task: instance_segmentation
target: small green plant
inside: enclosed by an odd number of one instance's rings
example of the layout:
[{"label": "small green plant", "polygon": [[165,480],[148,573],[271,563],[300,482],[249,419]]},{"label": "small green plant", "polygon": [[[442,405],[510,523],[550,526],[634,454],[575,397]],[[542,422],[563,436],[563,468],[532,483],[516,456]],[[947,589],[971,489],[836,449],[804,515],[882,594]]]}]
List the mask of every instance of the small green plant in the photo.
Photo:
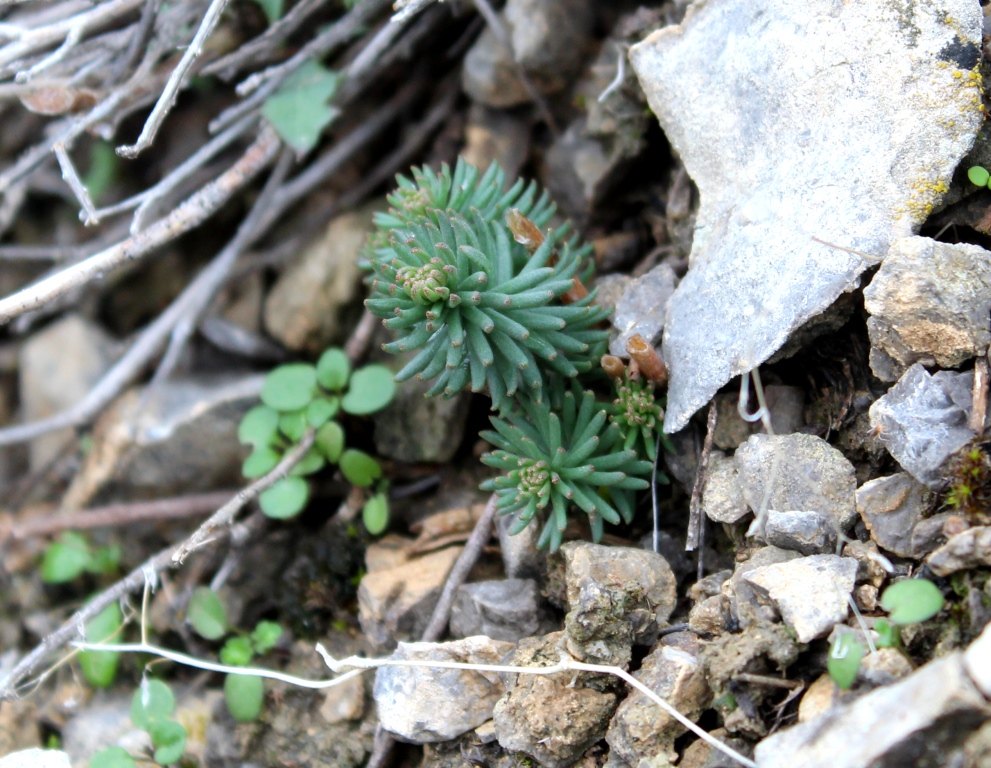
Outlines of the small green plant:
[{"label": "small green plant", "polygon": [[[316,146],[324,129],[340,114],[340,110],[329,104],[341,83],[341,75],[328,69],[316,61],[311,60],[290,75],[274,94],[265,101],[261,112],[284,141],[300,155],[304,155]],[[271,21],[274,13],[281,12],[281,3],[274,0],[258,0]]]},{"label": "small green plant", "polygon": [[[152,740],[154,762],[163,766],[174,764],[179,761],[185,750],[187,736],[184,726],[171,718],[175,708],[175,698],[167,684],[157,679],[144,678],[132,699],[131,718],[135,726],[147,732]],[[137,760],[123,748],[114,746],[100,751],[92,757],[89,764],[90,768],[134,768]]]},{"label": "small green plant", "polygon": [[567,508],[574,503],[588,515],[594,541],[601,540],[604,521],[615,524],[632,519],[635,507],[633,492],[650,486],[644,478],[653,469],[650,462],[638,459],[635,451],[623,449],[623,436],[616,424],[607,425],[607,412],[591,392],[583,392],[577,387],[561,397],[560,416],[547,405],[523,400],[519,410],[508,412],[504,418],[491,418],[495,431],[484,431],[481,436],[498,448],[484,455],[481,460],[508,473],[482,483],[482,489],[496,492],[498,513],[517,516],[510,532],[516,533],[524,529],[538,513],[550,508],[538,545],[555,551],[560,545],[567,525]]},{"label": "small green plant", "polygon": [[[876,622],[875,629],[879,637],[877,645],[881,647],[897,647],[900,642],[898,627],[928,620],[941,610],[945,602],[942,594],[932,582],[924,579],[905,579],[889,586],[882,595],[880,601],[881,607],[889,613],[888,619]],[[843,689],[849,688],[855,682],[861,660],[866,651],[862,642],[851,632],[844,632],[838,636],[830,650],[827,665],[828,672],[836,684]]]},{"label": "small green plant", "polygon": [[988,520],[987,510],[991,507],[991,460],[980,441],[975,440],[961,449],[948,463],[947,468],[948,489],[942,499],[946,506],[968,517],[971,522],[977,524],[985,524]]},{"label": "small green plant", "polygon": [[968,169],[968,179],[975,185],[979,187],[986,187],[991,179],[991,173],[983,167],[979,166],[973,166]]},{"label": "small green plant", "polygon": [[367,265],[374,271],[367,308],[400,336],[383,348],[392,353],[420,351],[396,376],[397,382],[412,378],[437,381],[426,394],[451,397],[465,389],[488,392],[496,409],[504,409],[517,393],[541,401],[548,374],[572,378],[591,369],[608,335],[596,327],[609,313],[594,304],[594,292],[566,305],[559,300],[574,287],[573,279],[582,272],[587,248],[576,248],[565,227],[549,231],[535,250],[515,241],[503,217],[511,206],[538,227],[554,212],[544,195],[535,205],[536,187],[523,188],[522,181],[503,195],[503,173],[494,165],[479,181],[477,170],[460,161],[452,176],[447,166],[439,175],[425,169],[414,172],[415,183],[400,177],[398,190],[389,198],[393,208],[375,219],[379,230]]},{"label": "small green plant", "polygon": [[[115,681],[121,655],[115,651],[106,651],[86,650],[80,652],[78,659],[81,670],[87,682],[98,688],[107,688]],[[112,603],[84,625],[84,636],[87,642],[96,643],[104,643],[116,640],[123,627],[123,617],[118,603]]]},{"label": "small green plant", "polygon": [[[240,634],[227,639],[220,652],[221,663],[229,666],[248,667],[255,657],[265,654],[276,645],[283,632],[282,626],[275,622],[261,620],[250,634]],[[224,606],[218,595],[207,587],[199,587],[192,595],[188,606],[187,619],[197,633],[206,639],[216,641],[228,634],[229,627]],[[262,678],[248,674],[228,674],[224,685],[225,697],[229,712],[239,722],[249,722],[257,719],[261,711],[264,697],[264,684]]]},{"label": "small green plant", "polygon": [[[309,500],[310,487],[304,476],[318,472],[328,464],[338,464],[346,479],[358,486],[370,487],[382,477],[381,467],[372,457],[353,449],[345,450],[345,431],[334,419],[340,411],[355,415],[368,415],[385,407],[394,398],[395,386],[391,372],[385,366],[372,364],[351,372],[350,364],[342,349],[330,348],[323,353],[316,364],[292,363],[276,367],[266,377],[261,394],[262,404],[247,412],[239,425],[238,436],[242,443],[252,446],[252,451],[243,464],[242,472],[249,479],[262,477],[276,467],[286,453],[302,439],[308,428],[316,430],[314,445],[286,478],[281,479],[260,495],[259,502],[263,512],[274,519],[288,519],[300,513]],[[384,496],[380,482],[379,493],[373,494],[375,511],[380,513]]]},{"label": "small green plant", "polygon": [[93,548],[87,538],[79,533],[70,531],[64,533],[46,549],[41,566],[41,578],[45,583],[56,584],[71,582],[85,573],[98,574],[112,573],[117,570],[120,561],[121,549],[116,545],[99,548]]},{"label": "small green plant", "polygon": [[654,386],[645,380],[615,379],[615,384],[617,397],[613,404],[614,408],[609,420],[618,425],[624,436],[624,448],[628,450],[636,449],[652,462],[656,459],[657,431],[663,420],[664,413],[654,394]]}]

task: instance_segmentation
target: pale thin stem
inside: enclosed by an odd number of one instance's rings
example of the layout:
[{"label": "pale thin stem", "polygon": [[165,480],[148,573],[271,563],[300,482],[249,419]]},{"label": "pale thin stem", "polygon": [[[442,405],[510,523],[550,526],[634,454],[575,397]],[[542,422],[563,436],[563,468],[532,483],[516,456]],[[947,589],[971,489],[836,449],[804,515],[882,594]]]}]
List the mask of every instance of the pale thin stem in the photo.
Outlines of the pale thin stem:
[{"label": "pale thin stem", "polygon": [[213,31],[229,0],[212,0],[193,39],[170,76],[155,106],[146,121],[138,140],[133,145],[117,147],[117,153],[123,157],[132,159],[152,144],[162,123],[174,104],[179,92],[197,57],[201,54],[205,41]]},{"label": "pale thin stem", "polygon": [[14,80],[19,83],[25,83],[39,73],[49,68],[60,61],[79,43],[86,28],[84,23],[72,27],[61,45],[51,54],[35,64],[28,69],[17,73]]},{"label": "pale thin stem", "polygon": [[310,680],[262,668],[236,667],[205,661],[160,647],[144,644],[113,644],[73,643],[78,649],[112,651],[123,653],[148,653],[199,669],[228,674],[248,675],[277,680],[308,689],[323,689],[335,687],[351,677],[364,671],[386,667],[456,670],[505,674],[546,676],[575,672],[585,672],[610,675],[619,678],[663,709],[667,714],[708,744],[749,768],[758,768],[756,763],[712,736],[643,683],[620,667],[584,663],[562,654],[558,663],[551,666],[541,667],[437,661],[431,660],[386,658],[372,659],[354,656],[339,660],[333,658],[320,643],[315,647],[333,673],[340,673],[338,677],[327,680]]},{"label": "pale thin stem", "polygon": [[987,355],[981,355],[975,361],[973,386],[972,391],[972,408],[968,426],[976,434],[978,441],[983,438],[987,407],[987,402],[989,386],[989,364]]},{"label": "pale thin stem", "polygon": [[0,301],[0,324],[5,324],[17,316],[42,307],[72,290],[105,276],[108,272],[143,256],[201,223],[209,217],[273,160],[281,144],[273,130],[265,129],[242,157],[226,172],[190,197],[167,216],[157,221],[146,230],[50,277],[32,285]]},{"label": "pale thin stem", "polygon": [[54,151],[64,179],[72,191],[81,206],[80,217],[86,227],[97,223],[95,216],[96,211],[91,197],[87,188],[80,178],[63,144],[60,142],[55,144]]},{"label": "pale thin stem", "polygon": [[689,552],[699,548],[699,579],[703,578],[701,572],[704,566],[701,549],[704,544],[704,514],[701,508],[702,493],[709,463],[717,420],[717,410],[715,401],[711,401],[708,414],[706,433],[699,459],[691,496],[689,521],[685,549]]}]

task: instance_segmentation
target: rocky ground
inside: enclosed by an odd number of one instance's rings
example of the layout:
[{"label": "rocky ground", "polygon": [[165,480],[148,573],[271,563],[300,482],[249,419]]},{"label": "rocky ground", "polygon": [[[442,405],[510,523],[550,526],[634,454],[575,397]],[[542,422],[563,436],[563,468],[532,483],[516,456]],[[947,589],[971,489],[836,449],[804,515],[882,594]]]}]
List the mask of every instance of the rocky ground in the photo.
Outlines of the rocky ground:
[{"label": "rocky ground", "polygon": [[[991,193],[967,179],[970,167],[991,165],[985,121],[985,12],[975,0],[906,4],[723,0],[597,3],[591,0],[407,3],[408,17],[391,23],[383,0],[231,4],[200,47],[189,44],[208,3],[103,2],[85,24],[70,1],[0,6],[0,539],[0,767],[84,765],[112,745],[150,763],[155,744],[131,715],[144,672],[169,683],[186,737],[182,765],[608,768],[991,766],[991,444],[987,443],[991,272]],[[572,517],[558,552],[537,549],[538,525],[514,535],[477,486],[494,473],[480,462],[490,402],[483,393],[427,399],[430,382],[405,381],[380,413],[342,417],[349,444],[381,459],[391,510],[388,530],[373,537],[359,519],[366,494],[332,467],[312,476],[306,511],[285,522],[264,516],[246,496],[177,563],[171,554],[244,485],[238,427],[275,363],[314,359],[335,344],[354,361],[404,365],[378,349],[392,337],[363,311],[362,254],[395,173],[458,159],[539,181],[593,249],[598,303],[611,311],[609,352],[624,359],[635,333],[658,350],[670,373],[656,485],[639,495],[637,516],[593,544],[586,516]],[[123,634],[211,662],[266,621],[281,625],[277,640],[247,647],[252,664],[315,680],[331,676],[315,645],[332,655],[512,667],[512,671],[389,665],[321,691],[268,679],[258,717],[232,717],[222,674],[128,653],[100,687],[74,649],[89,599],[123,607]],[[288,75],[320,60],[340,79],[299,99],[334,105],[306,147],[272,115],[270,97]],[[198,51],[153,142],[119,158],[109,149],[137,139],[184,51]],[[706,740],[627,681],[600,669],[526,674],[562,661],[626,671],[718,743]],[[936,607],[900,621],[892,585],[931,583]],[[204,586],[219,597],[224,622],[212,635],[196,617]],[[69,578],[52,578],[53,546],[82,557]]]}]

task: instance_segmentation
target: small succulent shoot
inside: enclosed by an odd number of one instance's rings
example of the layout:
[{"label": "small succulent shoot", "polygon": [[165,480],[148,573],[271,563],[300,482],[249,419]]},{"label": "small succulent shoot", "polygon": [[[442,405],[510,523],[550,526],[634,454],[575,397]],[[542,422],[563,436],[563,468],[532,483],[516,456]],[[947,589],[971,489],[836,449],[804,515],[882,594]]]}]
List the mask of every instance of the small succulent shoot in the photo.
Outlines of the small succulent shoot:
[{"label": "small succulent shoot", "polygon": [[662,387],[668,380],[668,372],[667,368],[654,347],[639,334],[635,334],[626,342],[626,349],[632,360],[635,360],[642,376],[652,383]]},{"label": "small succulent shoot", "polygon": [[395,384],[390,370],[383,365],[368,365],[352,373],[350,363],[342,350],[332,347],[323,353],[316,365],[293,363],[276,367],[266,377],[261,394],[262,404],[248,411],[239,425],[238,435],[240,442],[252,446],[252,451],[242,465],[242,473],[249,479],[259,478],[271,471],[291,448],[301,440],[308,428],[315,430],[315,443],[286,478],[282,478],[261,494],[259,502],[264,514],[277,519],[288,519],[300,513],[309,500],[310,487],[304,476],[316,473],[328,464],[336,464],[344,452],[345,433],[334,418],[340,410],[353,415],[366,415],[382,409],[393,399]]},{"label": "small succulent shoot", "polygon": [[991,174],[988,170],[981,166],[973,166],[968,169],[968,178],[971,182],[973,184],[979,187],[986,187],[991,179]]},{"label": "small succulent shoot", "polygon": [[[608,313],[593,303],[594,295],[565,307],[556,299],[569,290],[582,265],[579,253],[561,241],[561,231],[550,231],[540,247],[531,255],[512,242],[505,223],[487,220],[476,210],[465,217],[456,212],[430,209],[420,221],[390,232],[390,248],[378,250],[370,262],[375,272],[366,306],[374,315],[385,318],[385,326],[400,333],[399,339],[382,347],[392,353],[419,351],[395,376],[399,382],[407,379],[436,380],[426,395],[451,397],[466,388],[476,391],[488,390],[495,408],[502,410],[516,393],[541,401],[547,372],[571,378],[589,370],[608,334],[596,327]],[[549,266],[550,257],[560,245],[557,265]]]},{"label": "small succulent shoot", "polygon": [[517,534],[539,515],[548,514],[537,546],[559,549],[567,525],[569,508],[574,504],[588,515],[593,538],[597,543],[602,538],[604,521],[615,524],[632,519],[635,507],[634,492],[650,486],[644,478],[653,468],[650,462],[638,459],[635,451],[623,449],[623,438],[617,426],[607,423],[608,415],[604,406],[596,402],[594,394],[576,388],[563,394],[559,415],[546,404],[523,400],[518,408],[491,420],[494,429],[480,434],[497,449],[482,456],[482,462],[507,473],[482,483],[482,489],[495,492],[498,513],[517,517],[510,530]]},{"label": "small succulent shoot", "polygon": [[652,463],[656,458],[657,433],[665,413],[655,397],[653,384],[646,380],[627,380],[615,379],[617,397],[613,403],[614,408],[610,417],[612,422],[617,425],[624,436],[624,449],[642,452]]}]

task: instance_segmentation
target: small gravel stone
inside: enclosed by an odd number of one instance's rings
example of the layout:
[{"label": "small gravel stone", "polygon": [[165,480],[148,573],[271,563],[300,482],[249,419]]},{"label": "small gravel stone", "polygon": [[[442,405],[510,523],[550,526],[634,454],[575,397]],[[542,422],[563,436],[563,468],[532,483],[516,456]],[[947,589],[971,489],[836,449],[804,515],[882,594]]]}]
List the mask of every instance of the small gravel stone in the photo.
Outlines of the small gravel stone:
[{"label": "small gravel stone", "polygon": [[702,509],[708,518],[716,522],[731,524],[738,522],[751,512],[744,499],[736,463],[720,451],[713,451],[710,455],[710,461],[702,492]]},{"label": "small gravel stone", "polygon": [[[379,721],[386,730],[415,743],[439,742],[454,738],[475,728],[491,718],[495,704],[505,692],[502,680],[497,673],[424,667],[386,667],[378,668],[373,690]],[[391,658],[479,664],[500,664],[513,645],[478,636],[445,643],[401,643]]]},{"label": "small gravel stone", "polygon": [[854,587],[858,565],[856,560],[832,555],[815,555],[783,563],[756,568],[743,577],[748,583],[772,601],[781,613],[783,620],[795,632],[799,642],[805,643],[828,634],[834,625],[846,618],[849,609],[848,598]]},{"label": "small gravel stone", "polygon": [[962,570],[991,566],[991,526],[977,526],[966,530],[953,536],[943,545],[931,553],[925,561],[935,575],[943,577]]},{"label": "small gravel stone", "polygon": [[634,334],[640,334],[649,344],[655,344],[660,338],[664,323],[667,300],[674,292],[677,282],[677,278],[671,266],[666,263],[662,263],[628,284],[617,302],[612,318],[612,324],[619,334],[610,341],[609,348],[611,354],[627,358],[626,343]]},{"label": "small gravel stone", "polygon": [[920,363],[910,366],[890,390],[869,408],[870,422],[887,450],[903,469],[925,485],[933,489],[942,483],[944,465],[949,458],[975,437],[967,425],[971,406],[972,372],[962,373],[943,371],[930,375]]},{"label": "small gravel stone", "polygon": [[905,472],[870,480],[858,489],[856,495],[857,510],[878,546],[901,557],[921,558],[927,553],[924,548],[929,541],[920,541],[915,532],[929,506],[929,491]]},{"label": "small gravel stone", "polygon": [[457,591],[451,613],[450,630],[453,637],[469,637],[475,635],[484,635],[497,640],[516,642],[523,638],[544,633],[552,628],[550,619],[542,605],[537,581],[526,579],[507,579],[503,580],[479,582],[463,585]]},{"label": "small gravel stone", "polygon": [[569,612],[564,620],[568,651],[577,658],[587,662],[625,667],[629,663],[633,644],[653,644],[661,626],[665,624],[677,602],[675,577],[668,563],[658,554],[640,549],[602,546],[585,542],[569,542],[560,548],[564,557]]},{"label": "small gravel stone", "polygon": [[829,520],[815,511],[788,511],[768,510],[764,533],[765,540],[768,544],[784,549],[793,550],[805,555],[822,554],[835,549],[837,541],[836,533]]},{"label": "small gravel stone", "polygon": [[[743,496],[749,506],[756,512],[766,503],[766,509],[789,510],[812,510],[824,516],[835,529],[846,532],[853,524],[857,516],[855,502],[856,481],[854,467],[839,451],[817,436],[804,434],[778,435],[772,436],[761,434],[750,437],[735,453],[734,461],[738,469]],[[765,503],[765,489],[771,484]]]}]

